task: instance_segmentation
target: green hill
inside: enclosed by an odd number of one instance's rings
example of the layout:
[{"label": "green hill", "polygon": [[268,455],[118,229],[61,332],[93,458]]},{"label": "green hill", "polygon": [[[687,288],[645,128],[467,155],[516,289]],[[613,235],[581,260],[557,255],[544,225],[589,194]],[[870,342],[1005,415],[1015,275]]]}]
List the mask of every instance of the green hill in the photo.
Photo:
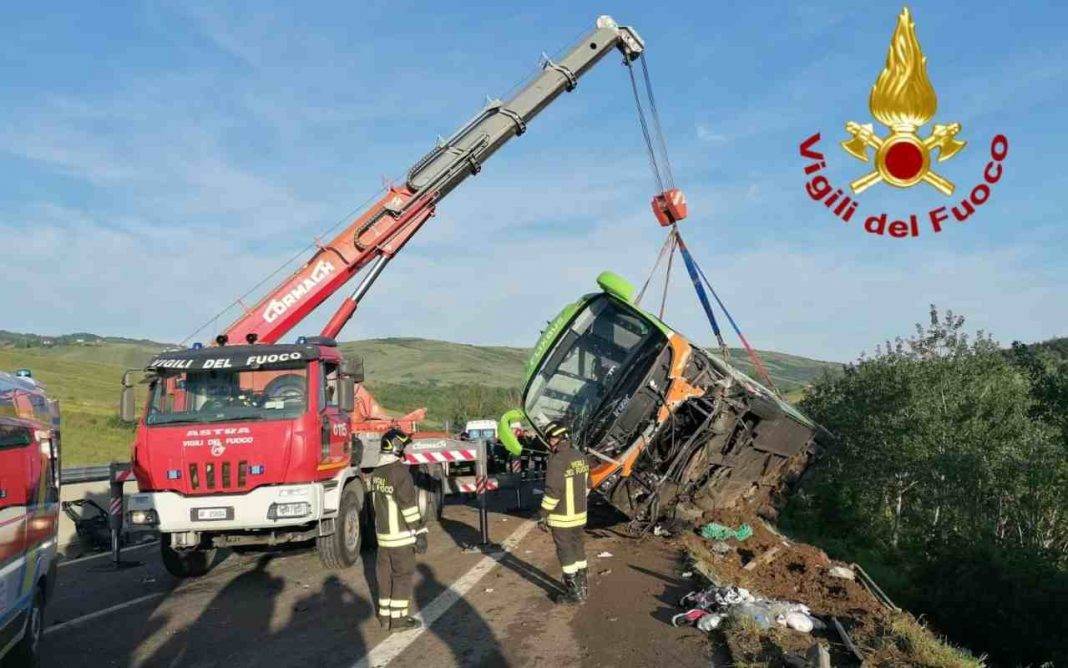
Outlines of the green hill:
[{"label": "green hill", "polygon": [[[116,411],[123,370],[142,367],[154,353],[171,346],[163,343],[80,333],[53,337],[0,331],[0,370],[28,368],[62,404],[65,465],[80,465],[127,458],[133,429],[117,420]],[[441,428],[447,420],[453,425],[466,417],[492,417],[516,402],[529,349],[507,347],[479,346],[414,338],[385,338],[341,343],[344,353],[364,357],[368,387],[387,409],[397,414],[425,406],[428,410],[427,428]],[[826,369],[836,369],[838,365],[781,353],[760,351],[762,357],[778,387],[785,392],[797,391]],[[732,361],[746,372],[753,374],[744,351],[732,351]]]}]

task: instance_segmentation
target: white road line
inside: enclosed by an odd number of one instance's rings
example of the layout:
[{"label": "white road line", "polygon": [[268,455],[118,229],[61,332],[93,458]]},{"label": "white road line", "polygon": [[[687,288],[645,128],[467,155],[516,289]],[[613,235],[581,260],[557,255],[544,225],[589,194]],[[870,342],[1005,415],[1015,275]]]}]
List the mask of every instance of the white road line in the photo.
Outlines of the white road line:
[{"label": "white road line", "polygon": [[[109,551],[78,558],[77,559],[61,561],[58,565],[58,567],[62,567],[90,560],[111,556],[111,552]],[[157,540],[120,549],[120,554],[127,551],[139,549],[144,547],[153,546],[158,544],[158,540]]]},{"label": "white road line", "polygon": [[409,646],[454,604],[458,601],[502,560],[507,552],[513,550],[537,523],[529,520],[512,533],[503,543],[504,551],[487,555],[418,613],[414,616],[423,622],[423,626],[418,629],[392,635],[380,643],[354,664],[353,668],[376,668],[387,665],[398,656]]},{"label": "white road line", "polygon": [[168,592],[159,592],[147,595],[72,619],[61,623],[55,624],[44,630],[45,635],[74,626],[80,625],[84,623],[123,609],[129,607],[157,598],[166,596]]}]

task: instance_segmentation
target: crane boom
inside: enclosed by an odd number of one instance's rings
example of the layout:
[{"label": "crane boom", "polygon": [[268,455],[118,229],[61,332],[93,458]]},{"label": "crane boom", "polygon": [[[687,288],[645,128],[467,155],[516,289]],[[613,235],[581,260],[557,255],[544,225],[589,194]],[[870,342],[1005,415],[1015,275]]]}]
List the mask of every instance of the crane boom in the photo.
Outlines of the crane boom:
[{"label": "crane boom", "polygon": [[617,25],[609,16],[601,16],[593,29],[556,62],[545,58],[541,72],[508,101],[492,101],[448,139],[440,143],[409,170],[404,185],[390,186],[384,196],[326,245],[320,245],[311,259],[218,336],[215,343],[275,343],[362,270],[369,268],[353,293],[342,303],[321,333],[335,338],[354,313],[359,302],[386,265],[433,214],[438,202],[468,177],[479,172],[482,164],[510,139],[523,133],[531,120],[563,92],[574,90],[579,78],[613,49],[619,49],[630,62],[644,51],[644,43],[632,28]]}]

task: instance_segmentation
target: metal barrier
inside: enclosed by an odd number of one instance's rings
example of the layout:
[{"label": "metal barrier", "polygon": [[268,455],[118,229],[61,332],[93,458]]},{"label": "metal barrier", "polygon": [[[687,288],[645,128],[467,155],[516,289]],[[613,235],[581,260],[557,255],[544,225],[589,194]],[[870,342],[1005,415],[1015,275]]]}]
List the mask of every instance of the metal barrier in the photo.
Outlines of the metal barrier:
[{"label": "metal barrier", "polygon": [[71,484],[106,481],[110,479],[111,475],[111,465],[97,465],[99,466],[76,467],[62,469],[60,474],[61,484]]}]

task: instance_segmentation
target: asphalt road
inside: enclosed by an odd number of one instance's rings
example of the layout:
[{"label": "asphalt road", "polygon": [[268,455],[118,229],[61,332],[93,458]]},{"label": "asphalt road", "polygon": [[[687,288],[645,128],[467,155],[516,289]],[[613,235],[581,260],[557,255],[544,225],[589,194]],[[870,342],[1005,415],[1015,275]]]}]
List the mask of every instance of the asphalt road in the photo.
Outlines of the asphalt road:
[{"label": "asphalt road", "polygon": [[42,648],[44,666],[256,666],[321,665],[325,666],[576,665],[638,665],[709,666],[708,640],[698,631],[670,627],[673,604],[689,587],[678,575],[677,549],[659,539],[631,540],[599,528],[586,534],[592,584],[591,600],[583,606],[557,606],[549,599],[560,577],[550,537],[535,528],[529,518],[501,510],[490,513],[491,538],[508,548],[490,555],[461,549],[477,540],[477,512],[470,506],[448,505],[442,524],[431,523],[430,550],[419,559],[414,591],[415,609],[429,622],[423,630],[391,634],[380,629],[373,609],[374,553],[366,551],[362,562],[342,572],[325,571],[312,550],[296,550],[256,555],[221,554],[215,567],[204,578],[175,580],[160,565],[157,545],[130,549],[123,558],[141,563],[115,572],[106,556],[62,565]]}]

